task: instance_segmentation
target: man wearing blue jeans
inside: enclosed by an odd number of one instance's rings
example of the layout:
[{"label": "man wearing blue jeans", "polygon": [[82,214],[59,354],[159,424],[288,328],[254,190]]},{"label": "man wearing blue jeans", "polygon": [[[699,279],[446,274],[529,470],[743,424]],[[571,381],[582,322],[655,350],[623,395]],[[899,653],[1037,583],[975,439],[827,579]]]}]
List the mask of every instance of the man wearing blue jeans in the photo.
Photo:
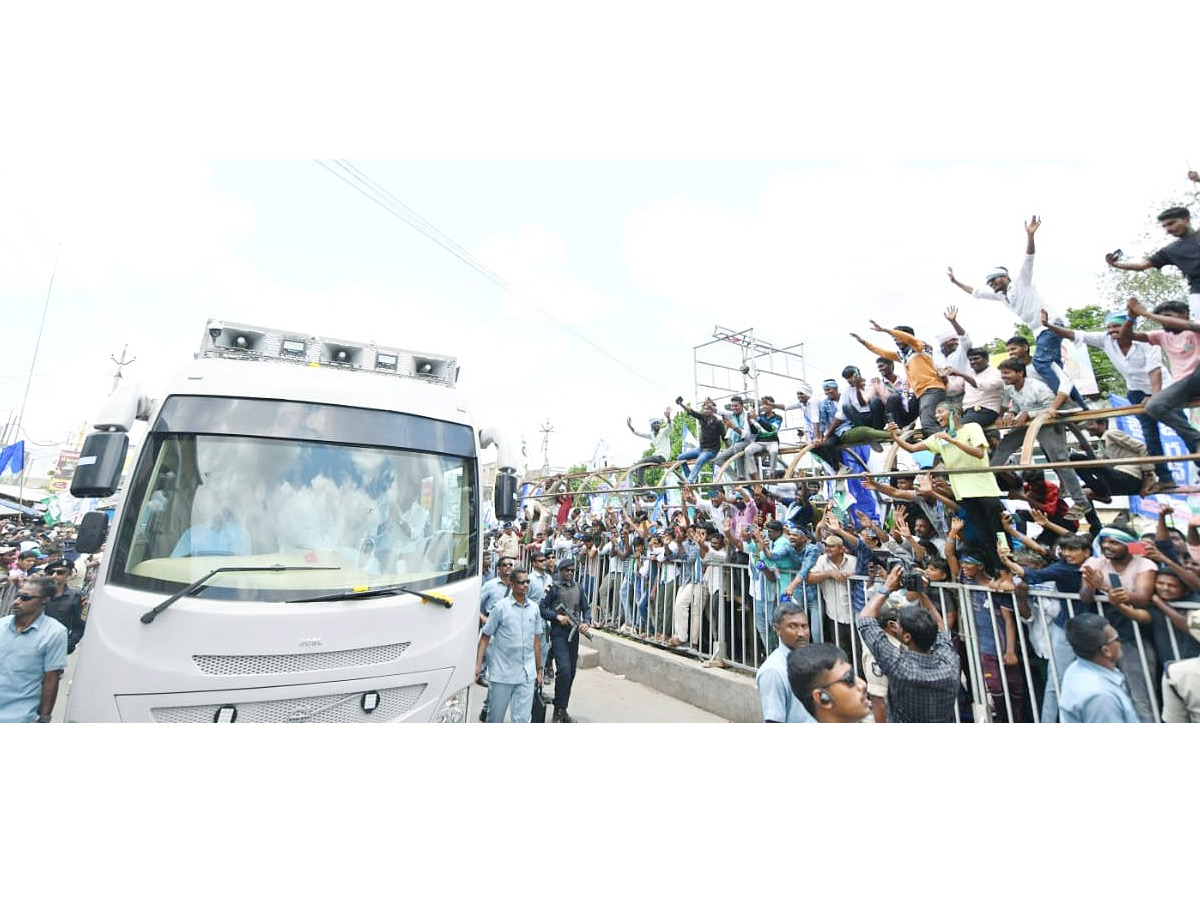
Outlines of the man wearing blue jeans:
[{"label": "man wearing blue jeans", "polygon": [[[1042,312],[1046,310],[1049,321],[1059,325],[1063,324],[1062,316],[1054,309],[1045,304],[1031,280],[1035,250],[1034,236],[1040,225],[1040,218],[1034,215],[1026,226],[1027,242],[1023,264],[1015,280],[1011,278],[1006,267],[998,267],[986,275],[987,288],[976,289],[957,280],[952,269],[947,269],[951,283],[975,297],[1004,303],[1032,330],[1036,339],[1032,360],[1036,372],[1053,392],[1057,393],[1060,379],[1052,367],[1061,360],[1062,337],[1043,325]],[[1070,397],[1082,408],[1087,408],[1077,389],[1072,387]]]},{"label": "man wearing blue jeans", "polygon": [[716,413],[716,404],[711,398],[707,398],[702,405],[702,412],[698,413],[683,402],[681,397],[676,400],[686,414],[699,421],[699,448],[683,451],[676,460],[695,460],[695,468],[690,470],[685,461],[681,468],[686,480],[690,483],[698,482],[702,467],[712,461],[721,450],[721,442],[725,432],[725,426],[722,419]]}]

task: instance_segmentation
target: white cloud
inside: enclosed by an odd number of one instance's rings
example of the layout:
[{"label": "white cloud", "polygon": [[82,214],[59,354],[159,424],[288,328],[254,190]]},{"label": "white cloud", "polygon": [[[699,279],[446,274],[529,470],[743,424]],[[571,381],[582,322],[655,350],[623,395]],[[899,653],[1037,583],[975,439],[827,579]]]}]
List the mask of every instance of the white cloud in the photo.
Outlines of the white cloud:
[{"label": "white cloud", "polygon": [[502,278],[513,290],[504,292],[505,313],[526,320],[545,318],[548,312],[556,319],[570,323],[579,323],[593,319],[604,312],[610,305],[606,297],[590,288],[586,283],[564,272],[567,256],[565,239],[542,226],[524,225],[511,234],[490,236],[472,255]]}]

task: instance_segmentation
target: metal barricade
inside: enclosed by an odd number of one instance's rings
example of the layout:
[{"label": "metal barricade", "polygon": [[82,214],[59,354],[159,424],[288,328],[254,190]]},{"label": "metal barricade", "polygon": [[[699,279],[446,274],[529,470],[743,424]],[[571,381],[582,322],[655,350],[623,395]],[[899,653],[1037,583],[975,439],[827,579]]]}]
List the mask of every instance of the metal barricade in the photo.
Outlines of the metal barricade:
[{"label": "metal barricade", "polygon": [[[706,564],[698,585],[682,581],[681,564],[632,556],[626,560],[601,556],[596,576],[587,581],[593,623],[607,631],[654,646],[667,647],[672,636],[683,640],[669,650],[751,675],[778,643],[771,622],[784,582],[782,576],[774,584],[750,565],[734,563]],[[1105,598],[1099,595],[1093,605],[1082,603],[1078,595],[1030,589],[1027,596],[1028,616],[1021,615],[1022,604],[1017,596],[965,583],[935,583],[926,592],[947,623],[960,658],[960,699],[954,715],[959,722],[1027,722],[1056,721],[1063,674],[1075,657],[1066,641],[1062,610],[1068,619],[1082,612],[1105,611]],[[863,576],[849,576],[851,616],[846,622],[843,609],[831,609],[819,585],[811,598],[800,589],[790,600],[807,609],[813,639],[841,646],[857,675],[864,675],[864,649],[856,623],[875,582]],[[1121,668],[1142,721],[1161,721],[1159,690],[1162,663],[1140,625],[1133,623],[1134,639],[1124,646],[1125,657]],[[1011,636],[1016,664],[1004,664]],[[1178,643],[1172,633],[1173,658],[1180,658]],[[1000,610],[1012,608],[1011,621]]]}]

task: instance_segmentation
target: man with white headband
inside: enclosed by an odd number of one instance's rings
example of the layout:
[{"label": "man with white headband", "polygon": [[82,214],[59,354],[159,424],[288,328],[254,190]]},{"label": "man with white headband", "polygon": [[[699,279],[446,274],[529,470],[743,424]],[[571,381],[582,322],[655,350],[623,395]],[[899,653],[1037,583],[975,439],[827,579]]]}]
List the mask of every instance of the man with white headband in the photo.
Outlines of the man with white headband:
[{"label": "man with white headband", "polygon": [[[952,284],[974,297],[1004,303],[1032,330],[1036,339],[1036,347],[1033,356],[1033,367],[1054,393],[1058,391],[1059,379],[1053,368],[1053,364],[1060,361],[1062,337],[1047,329],[1042,323],[1042,311],[1047,309],[1050,321],[1062,324],[1062,317],[1058,310],[1047,306],[1031,280],[1035,251],[1034,235],[1040,226],[1040,218],[1034,215],[1025,227],[1027,242],[1023,264],[1015,280],[1010,278],[1007,268],[1001,266],[990,271],[985,278],[986,288],[977,289],[962,283],[955,278],[952,268],[948,268],[947,273]],[[1078,391],[1072,386],[1071,398],[1083,408],[1087,407]]]}]

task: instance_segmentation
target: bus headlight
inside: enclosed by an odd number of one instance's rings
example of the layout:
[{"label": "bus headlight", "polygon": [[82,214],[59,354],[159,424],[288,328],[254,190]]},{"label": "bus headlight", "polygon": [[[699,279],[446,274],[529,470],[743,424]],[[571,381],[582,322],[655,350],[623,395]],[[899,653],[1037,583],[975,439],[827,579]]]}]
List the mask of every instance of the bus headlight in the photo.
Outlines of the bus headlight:
[{"label": "bus headlight", "polygon": [[431,721],[435,723],[461,723],[467,720],[469,688],[464,688],[446,700],[433,716]]}]

